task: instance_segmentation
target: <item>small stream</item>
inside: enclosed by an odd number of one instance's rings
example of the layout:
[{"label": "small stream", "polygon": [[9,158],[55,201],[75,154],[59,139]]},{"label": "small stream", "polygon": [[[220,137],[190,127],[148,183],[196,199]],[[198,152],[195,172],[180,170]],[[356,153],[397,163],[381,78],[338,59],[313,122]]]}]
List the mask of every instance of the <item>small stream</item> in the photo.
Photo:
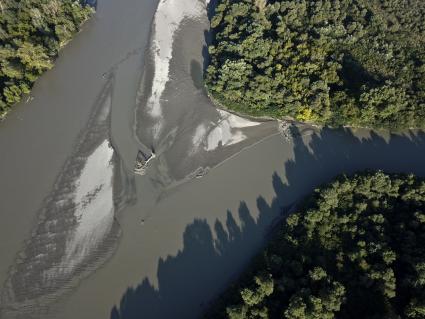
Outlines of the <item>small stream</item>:
[{"label": "small stream", "polygon": [[[283,136],[278,122],[247,119],[216,108],[207,97],[202,81],[208,31],[207,4],[197,0],[124,0],[100,0],[94,17],[61,53],[54,68],[39,80],[32,92],[33,100],[16,106],[6,121],[0,123],[0,245],[1,319],[80,318],[130,319],[135,318],[196,318],[219,292],[235,277],[264,243],[267,232],[276,220],[280,219],[291,205],[319,185],[340,174],[366,169],[381,169],[393,172],[411,172],[425,177],[425,134],[419,130],[396,134],[359,129],[319,129],[303,125],[290,126],[292,134]],[[155,149],[155,156],[144,175],[134,174],[135,159],[139,151],[146,152]]]}]

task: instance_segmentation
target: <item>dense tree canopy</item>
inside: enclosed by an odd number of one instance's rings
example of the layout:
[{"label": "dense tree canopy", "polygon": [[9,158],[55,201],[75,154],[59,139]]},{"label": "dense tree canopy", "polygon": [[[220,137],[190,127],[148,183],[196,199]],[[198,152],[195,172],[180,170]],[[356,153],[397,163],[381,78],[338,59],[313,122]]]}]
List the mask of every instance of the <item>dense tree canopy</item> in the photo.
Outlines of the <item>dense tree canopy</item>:
[{"label": "dense tree canopy", "polygon": [[207,317],[236,319],[249,318],[315,318],[319,319],[334,318],[425,318],[425,181],[410,175],[387,175],[381,172],[355,175],[351,178],[341,177],[330,184],[318,189],[278,228],[276,236],[238,283],[226,293]]},{"label": "dense tree canopy", "polygon": [[35,81],[44,71],[52,67],[53,60],[61,46],[65,44],[79,28],[84,21],[90,16],[92,9],[78,1],[70,0],[0,0],[0,118],[4,116],[11,106],[21,99],[22,94],[27,94]]},{"label": "dense tree canopy", "polygon": [[211,58],[206,77],[206,84],[212,96],[226,107],[246,113],[257,115],[269,115],[277,117],[290,116],[299,120],[336,126],[344,125],[393,128],[425,127],[425,1],[421,0],[238,0],[220,0],[210,24],[215,39],[209,49]]}]

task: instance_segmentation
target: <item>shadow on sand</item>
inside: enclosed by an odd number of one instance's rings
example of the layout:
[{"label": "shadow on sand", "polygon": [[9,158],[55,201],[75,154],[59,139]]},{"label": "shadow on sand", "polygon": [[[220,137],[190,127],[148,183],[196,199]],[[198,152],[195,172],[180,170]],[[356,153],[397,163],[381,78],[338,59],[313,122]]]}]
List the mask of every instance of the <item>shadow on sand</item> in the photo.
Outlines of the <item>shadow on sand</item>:
[{"label": "shadow on sand", "polygon": [[[283,207],[299,200],[320,184],[328,182],[337,175],[343,173],[350,174],[356,171],[367,169],[380,169],[390,172],[412,172],[420,176],[425,176],[425,134],[410,132],[402,136],[392,134],[388,141],[374,133],[364,139],[354,136],[350,130],[342,129],[334,130],[325,128],[319,134],[314,133],[306,144],[300,136],[294,140],[294,157],[284,163],[282,172],[275,172],[272,179],[275,196],[270,205],[260,196],[257,200],[258,215],[251,214],[246,204],[241,202],[237,215],[239,223],[234,214],[228,210],[226,219],[223,223],[218,220],[211,226],[203,219],[196,219],[186,227],[184,234],[184,248],[175,256],[168,256],[165,260],[160,258],[157,272],[159,288],[155,287],[145,278],[137,287],[128,288],[122,298],[119,306],[114,306],[111,311],[110,319],[131,319],[194,318],[198,317],[208,305],[241,271],[264,244],[274,222],[285,215]],[[283,182],[279,175],[285,176],[287,182]],[[309,132],[295,132],[301,135]]]}]

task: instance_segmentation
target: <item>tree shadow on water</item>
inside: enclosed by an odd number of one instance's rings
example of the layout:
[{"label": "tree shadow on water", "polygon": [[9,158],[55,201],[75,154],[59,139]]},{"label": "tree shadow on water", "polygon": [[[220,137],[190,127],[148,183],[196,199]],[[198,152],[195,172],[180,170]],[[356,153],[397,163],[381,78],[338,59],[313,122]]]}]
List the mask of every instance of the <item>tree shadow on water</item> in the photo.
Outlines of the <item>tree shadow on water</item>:
[{"label": "tree shadow on water", "polygon": [[196,89],[200,90],[204,90],[203,79],[203,72],[204,72],[199,62],[195,60],[191,60],[190,67],[190,74],[194,85]]},{"label": "tree shadow on water", "polygon": [[[204,219],[196,219],[186,227],[183,236],[183,249],[175,255],[159,260],[157,273],[158,287],[154,287],[149,279],[145,279],[136,287],[128,288],[122,298],[119,306],[114,306],[109,319],[128,319],[143,318],[147,319],[178,318],[197,318],[213,299],[231,282],[237,278],[241,271],[266,242],[266,237],[274,223],[282,218],[294,202],[298,201],[318,186],[329,181],[341,173],[350,174],[360,170],[371,169],[380,169],[390,172],[399,172],[414,173],[420,176],[425,176],[425,136],[423,132],[416,133],[410,132],[401,136],[393,133],[388,140],[372,132],[367,138],[359,138],[348,129],[329,129],[325,128],[318,133],[313,133],[308,140],[300,136],[310,132],[296,129],[292,155],[282,164],[282,171],[273,173],[272,180],[275,197],[270,204],[261,196],[257,198],[258,215],[254,218],[245,202],[241,202],[236,216],[229,210],[225,221],[216,220],[212,226]],[[279,176],[285,176],[285,183]]]},{"label": "tree shadow on water", "polygon": [[183,236],[183,250],[179,251],[176,256],[169,256],[165,259],[160,259],[158,265],[158,288],[154,287],[147,278],[135,288],[128,288],[121,300],[119,307],[113,307],[110,318],[115,319],[158,318],[196,318],[204,310],[206,305],[210,302],[241,269],[260,248],[264,242],[264,231],[272,222],[273,215],[269,212],[280,210],[275,200],[270,207],[263,198],[258,197],[257,206],[263,209],[259,216],[255,219],[251,214],[245,202],[241,202],[238,211],[238,221],[231,212],[227,210],[227,216],[224,223],[216,219],[212,228],[205,219],[196,219],[186,227]]},{"label": "tree shadow on water", "polygon": [[385,138],[373,131],[359,130],[366,136],[360,137],[354,135],[352,129],[336,129],[324,128],[318,133],[313,133],[307,145],[299,141],[294,143],[294,159],[285,163],[285,175],[289,185],[282,196],[288,197],[288,192],[298,197],[308,194],[316,187],[331,180],[336,176],[343,173],[348,175],[363,170],[381,170],[392,173],[412,173],[425,177],[425,133],[421,131],[410,131],[403,134],[388,134]]}]

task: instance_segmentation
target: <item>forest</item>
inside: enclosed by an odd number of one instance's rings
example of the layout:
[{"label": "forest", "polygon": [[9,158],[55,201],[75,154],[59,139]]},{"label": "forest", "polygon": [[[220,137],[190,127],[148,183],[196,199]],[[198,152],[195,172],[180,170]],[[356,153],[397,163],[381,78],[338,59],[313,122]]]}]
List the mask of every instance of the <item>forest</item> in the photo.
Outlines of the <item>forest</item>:
[{"label": "forest", "polygon": [[340,318],[425,318],[425,180],[411,175],[390,175],[383,172],[363,172],[350,177],[340,176],[330,183],[315,190],[312,195],[299,204],[295,213],[291,214],[277,228],[268,245],[254,260],[245,273],[212,306],[205,318],[225,318],[232,319],[255,318],[321,319]]},{"label": "forest", "polygon": [[20,101],[24,94],[28,94],[37,78],[45,71],[51,68],[60,48],[65,45],[80,28],[83,23],[91,16],[93,9],[84,3],[73,0],[0,0],[0,119],[4,117],[13,105]]},{"label": "forest", "polygon": [[205,84],[211,97],[222,106],[238,112],[253,115],[263,115],[279,118],[289,117],[301,121],[336,127],[344,125],[362,127],[400,129],[425,127],[425,1],[417,0],[219,0],[211,19],[212,42],[208,49],[210,59],[205,78]]}]

